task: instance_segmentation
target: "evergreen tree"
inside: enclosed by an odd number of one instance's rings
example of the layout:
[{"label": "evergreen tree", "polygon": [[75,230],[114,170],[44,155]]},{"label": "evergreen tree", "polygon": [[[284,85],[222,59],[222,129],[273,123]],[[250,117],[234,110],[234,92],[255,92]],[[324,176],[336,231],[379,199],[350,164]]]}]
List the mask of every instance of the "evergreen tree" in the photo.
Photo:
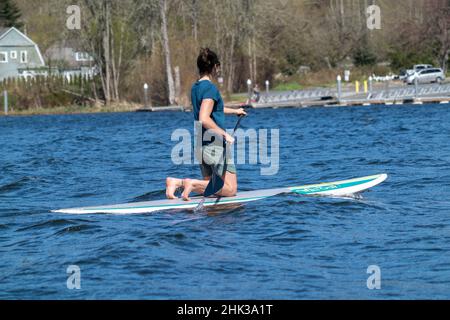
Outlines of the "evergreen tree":
[{"label": "evergreen tree", "polygon": [[21,28],[23,25],[20,20],[21,16],[21,13],[14,0],[0,0],[0,27],[12,27]]},{"label": "evergreen tree", "polygon": [[365,46],[357,49],[353,57],[354,62],[355,66],[371,66],[375,65],[377,61],[377,57],[373,52],[370,47]]}]

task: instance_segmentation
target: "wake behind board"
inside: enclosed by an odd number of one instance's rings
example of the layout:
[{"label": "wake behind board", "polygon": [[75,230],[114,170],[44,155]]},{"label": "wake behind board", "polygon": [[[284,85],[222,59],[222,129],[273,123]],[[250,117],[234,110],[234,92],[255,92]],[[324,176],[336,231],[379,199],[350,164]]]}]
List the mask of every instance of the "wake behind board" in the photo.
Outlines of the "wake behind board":
[{"label": "wake behind board", "polygon": [[[338,197],[348,196],[360,193],[378,185],[385,181],[389,176],[385,174],[365,177],[342,181],[312,185],[255,191],[237,193],[239,194],[234,197],[224,198],[207,198],[203,205],[206,207],[235,204],[242,204],[252,202],[287,193],[293,193],[308,196],[315,196]],[[113,214],[117,215],[150,213],[159,211],[195,209],[202,201],[204,197],[194,197],[191,201],[187,202],[181,199],[122,204],[106,206],[79,208],[56,210],[52,212],[56,213],[71,214],[77,215],[86,214]]]}]

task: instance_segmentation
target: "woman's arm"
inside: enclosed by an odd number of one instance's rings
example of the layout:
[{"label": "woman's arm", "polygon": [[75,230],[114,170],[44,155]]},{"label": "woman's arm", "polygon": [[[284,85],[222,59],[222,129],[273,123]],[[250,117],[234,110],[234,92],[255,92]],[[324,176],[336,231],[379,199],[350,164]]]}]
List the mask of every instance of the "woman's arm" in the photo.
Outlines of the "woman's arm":
[{"label": "woman's arm", "polygon": [[225,107],[224,109],[224,113],[228,115],[247,115],[247,114],[243,108],[236,109],[230,108]]},{"label": "woman's arm", "polygon": [[202,124],[202,125],[206,130],[210,130],[217,134],[218,135],[224,137],[226,141],[230,143],[234,143],[234,138],[230,136],[227,132],[220,128],[211,117],[212,112],[214,107],[214,100],[210,99],[206,99],[202,101],[202,103],[199,116],[199,120]]}]

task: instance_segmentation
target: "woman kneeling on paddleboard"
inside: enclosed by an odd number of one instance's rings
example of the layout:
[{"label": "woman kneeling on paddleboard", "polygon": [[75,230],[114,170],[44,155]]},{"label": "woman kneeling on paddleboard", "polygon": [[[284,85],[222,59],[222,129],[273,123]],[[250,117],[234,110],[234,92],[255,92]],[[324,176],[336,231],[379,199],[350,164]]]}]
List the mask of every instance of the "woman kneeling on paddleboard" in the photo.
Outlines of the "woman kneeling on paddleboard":
[{"label": "woman kneeling on paddleboard", "polygon": [[219,145],[206,141],[204,134],[208,131],[221,138],[229,144],[233,144],[235,139],[225,131],[225,114],[240,115],[246,115],[244,109],[235,109],[225,108],[223,100],[219,91],[212,81],[220,71],[220,62],[216,54],[208,48],[201,50],[197,62],[200,78],[192,87],[191,96],[195,120],[201,122],[203,142],[202,149],[201,170],[204,180],[186,179],[167,178],[166,185],[166,194],[168,199],[176,199],[175,192],[180,188],[184,188],[182,196],[184,200],[189,201],[191,192],[200,194],[204,193],[214,173],[222,178],[224,182],[224,188],[216,195],[224,197],[231,197],[236,195],[237,191],[237,175],[236,168],[231,159],[227,159],[226,164],[220,159],[224,152],[222,144]]}]

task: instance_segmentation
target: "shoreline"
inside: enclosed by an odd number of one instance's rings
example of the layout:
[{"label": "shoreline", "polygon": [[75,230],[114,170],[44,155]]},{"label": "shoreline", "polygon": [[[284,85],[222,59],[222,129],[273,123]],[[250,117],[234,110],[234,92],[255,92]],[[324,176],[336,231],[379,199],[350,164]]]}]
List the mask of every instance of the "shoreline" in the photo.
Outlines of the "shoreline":
[{"label": "shoreline", "polygon": [[[396,90],[400,92],[410,90],[409,88],[391,88],[384,92],[382,91],[375,92],[369,95],[362,93],[356,94],[346,91],[341,99],[336,98],[336,93],[324,89],[320,90],[301,91],[281,92],[272,91],[268,94],[263,95],[260,102],[252,104],[253,108],[258,109],[298,108],[321,107],[342,107],[384,105],[388,106],[392,105],[423,104],[450,104],[450,86],[447,86],[447,92],[436,92],[415,96],[412,91],[402,95],[391,95],[392,91]],[[0,117],[9,117],[13,116],[18,117],[46,115],[66,115],[89,114],[114,113],[137,112],[149,113],[154,112],[188,112],[192,111],[191,107],[177,106],[164,106],[146,107],[141,104],[135,103],[122,102],[112,104],[107,106],[99,104],[85,107],[73,105],[50,108],[36,108],[17,111],[13,109],[6,114],[0,108]],[[231,108],[238,108],[245,103],[232,100],[225,103],[225,106]]]},{"label": "shoreline", "polygon": [[[46,109],[47,108],[29,110],[16,112],[10,112],[6,115],[3,113],[0,114],[0,118],[15,117],[41,116],[64,115],[77,115],[98,114],[121,113],[143,113],[166,112],[192,112],[191,108],[184,108],[181,106],[170,108],[172,107],[156,107],[147,110],[143,110],[142,107],[133,107],[135,108],[113,106],[115,107],[97,108],[75,108],[65,107]],[[391,101],[387,100],[383,101],[353,101],[326,103],[322,101],[303,103],[274,103],[269,105],[263,104],[257,104],[253,105],[253,109],[290,109],[319,108],[354,107],[363,106],[367,107],[384,105],[388,107],[394,105],[443,105],[450,104],[450,99],[435,99],[422,99]],[[236,107],[236,105],[231,104],[226,106],[231,108]],[[164,110],[156,110],[159,108]]]},{"label": "shoreline", "polygon": [[[36,108],[17,111],[15,110],[9,110],[8,114],[5,114],[1,108],[0,111],[0,117],[22,117],[29,116],[52,115],[66,115],[89,114],[115,113],[136,112],[191,112],[191,107],[175,106],[170,107],[162,106],[158,106],[147,108],[140,104],[130,103],[118,103],[108,106],[90,106],[86,107],[74,106],[66,106],[51,108]],[[234,102],[225,104],[230,107],[238,107],[241,103]]]}]

